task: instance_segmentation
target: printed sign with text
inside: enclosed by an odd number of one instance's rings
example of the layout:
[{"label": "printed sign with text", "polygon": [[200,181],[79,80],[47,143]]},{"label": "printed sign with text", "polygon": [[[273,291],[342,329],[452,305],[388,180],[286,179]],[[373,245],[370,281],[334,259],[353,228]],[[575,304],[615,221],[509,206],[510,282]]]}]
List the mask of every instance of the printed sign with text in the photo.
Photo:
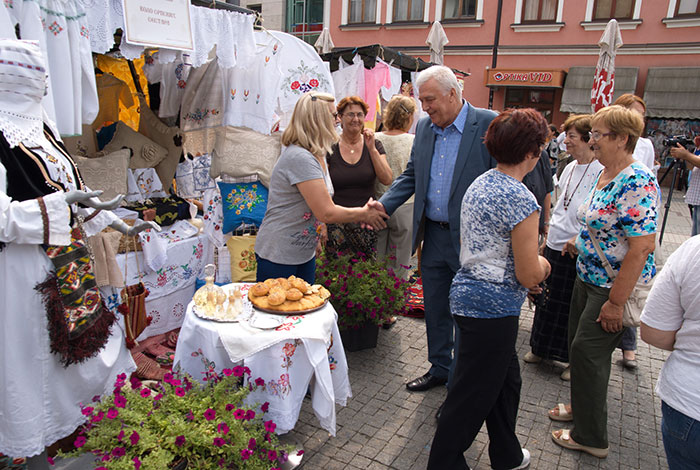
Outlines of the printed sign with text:
[{"label": "printed sign with text", "polygon": [[153,47],[181,50],[193,50],[193,44],[189,5],[189,0],[123,0],[126,40],[129,44]]}]

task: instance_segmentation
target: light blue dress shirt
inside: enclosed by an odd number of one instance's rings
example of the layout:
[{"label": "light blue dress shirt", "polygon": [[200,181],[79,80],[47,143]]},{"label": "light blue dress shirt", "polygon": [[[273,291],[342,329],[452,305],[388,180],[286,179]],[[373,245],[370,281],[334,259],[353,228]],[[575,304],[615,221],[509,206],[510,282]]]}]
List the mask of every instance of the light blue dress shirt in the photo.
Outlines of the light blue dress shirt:
[{"label": "light blue dress shirt", "polygon": [[431,165],[425,212],[427,218],[439,222],[448,222],[448,204],[452,178],[459,148],[468,112],[468,104],[463,100],[463,106],[454,122],[444,129],[431,123],[431,127],[436,136],[433,155]]}]

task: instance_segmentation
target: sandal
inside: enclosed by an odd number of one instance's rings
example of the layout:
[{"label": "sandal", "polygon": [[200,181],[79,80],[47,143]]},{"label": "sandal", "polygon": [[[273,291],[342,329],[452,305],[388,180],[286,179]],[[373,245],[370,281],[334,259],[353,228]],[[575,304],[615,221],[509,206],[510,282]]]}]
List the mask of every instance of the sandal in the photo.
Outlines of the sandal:
[{"label": "sandal", "polygon": [[552,431],[551,436],[554,443],[562,447],[572,450],[581,451],[598,458],[605,458],[608,456],[609,448],[597,448],[583,445],[575,442],[571,439],[570,430],[566,429]]},{"label": "sandal", "polygon": [[573,421],[573,414],[567,411],[565,404],[559,403],[556,407],[548,411],[548,415],[550,419],[554,421],[565,422],[569,422]]}]

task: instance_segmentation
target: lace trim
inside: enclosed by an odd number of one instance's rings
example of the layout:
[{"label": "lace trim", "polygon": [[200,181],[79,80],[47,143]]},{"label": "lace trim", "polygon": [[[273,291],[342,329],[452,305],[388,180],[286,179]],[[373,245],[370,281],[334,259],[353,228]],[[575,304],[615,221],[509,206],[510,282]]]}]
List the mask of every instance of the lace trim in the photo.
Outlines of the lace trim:
[{"label": "lace trim", "polygon": [[22,143],[37,147],[42,140],[43,132],[43,122],[40,118],[29,116],[0,109],[0,130],[12,149]]}]

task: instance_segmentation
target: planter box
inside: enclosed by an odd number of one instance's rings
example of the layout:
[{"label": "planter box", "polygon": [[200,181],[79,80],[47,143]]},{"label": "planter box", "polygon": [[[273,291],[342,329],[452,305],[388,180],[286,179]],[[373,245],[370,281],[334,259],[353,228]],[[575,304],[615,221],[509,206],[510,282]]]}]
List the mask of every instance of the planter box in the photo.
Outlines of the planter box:
[{"label": "planter box", "polygon": [[356,329],[341,329],[340,332],[341,337],[345,350],[349,352],[357,351],[376,347],[378,336],[379,326],[375,324],[367,324]]}]

